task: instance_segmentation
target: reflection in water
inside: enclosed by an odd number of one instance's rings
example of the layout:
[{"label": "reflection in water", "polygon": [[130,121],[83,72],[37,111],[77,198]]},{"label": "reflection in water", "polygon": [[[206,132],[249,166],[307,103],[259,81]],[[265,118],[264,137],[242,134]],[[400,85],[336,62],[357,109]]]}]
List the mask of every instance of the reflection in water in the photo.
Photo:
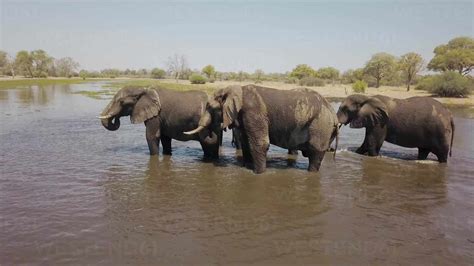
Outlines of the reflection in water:
[{"label": "reflection in water", "polygon": [[453,155],[448,164],[416,161],[416,150],[384,144],[381,157],[372,158],[355,154],[351,148],[360,146],[364,131],[343,128],[336,160],[326,155],[319,173],[307,173],[307,158],[288,156],[287,151],[276,147],[270,148],[267,172],[258,176],[242,166],[237,153],[230,145],[230,134],[226,134],[219,161],[205,162],[198,142],[173,142],[173,156],[148,156],[143,125],[131,125],[126,120],[120,130],[113,132],[106,131],[95,117],[107,102],[72,94],[77,91],[97,89],[101,84],[80,84],[73,85],[0,91],[0,112],[2,123],[0,150],[1,173],[0,178],[0,263],[8,264],[133,264],[242,264],[246,263],[263,264],[468,264],[473,262],[474,220],[472,166],[474,147],[471,140],[474,120],[456,117],[456,131]]}]

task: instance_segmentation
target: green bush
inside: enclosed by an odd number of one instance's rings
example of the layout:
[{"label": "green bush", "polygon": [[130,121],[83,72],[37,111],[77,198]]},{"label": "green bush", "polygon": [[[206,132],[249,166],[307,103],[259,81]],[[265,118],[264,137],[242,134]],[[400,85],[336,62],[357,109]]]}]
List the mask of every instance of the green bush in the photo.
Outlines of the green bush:
[{"label": "green bush", "polygon": [[325,84],[324,80],[320,79],[321,78],[311,77],[305,77],[300,80],[299,81],[299,85],[302,86],[324,86]]},{"label": "green bush", "polygon": [[155,68],[151,70],[151,77],[154,79],[164,79],[166,75],[166,71],[162,69],[156,68]]},{"label": "green bush", "polygon": [[423,78],[418,84],[416,88],[418,90],[424,90],[428,91],[433,94],[442,97],[466,97],[471,94],[474,86],[474,82],[468,78],[463,76],[456,72],[450,71],[446,72],[438,75],[430,76]]},{"label": "green bush", "polygon": [[352,90],[356,93],[365,93],[365,91],[368,86],[368,85],[365,81],[361,80],[359,80],[352,84]]},{"label": "green bush", "polygon": [[202,76],[198,74],[192,74],[189,79],[192,85],[193,84],[204,84],[206,83],[206,79]]}]

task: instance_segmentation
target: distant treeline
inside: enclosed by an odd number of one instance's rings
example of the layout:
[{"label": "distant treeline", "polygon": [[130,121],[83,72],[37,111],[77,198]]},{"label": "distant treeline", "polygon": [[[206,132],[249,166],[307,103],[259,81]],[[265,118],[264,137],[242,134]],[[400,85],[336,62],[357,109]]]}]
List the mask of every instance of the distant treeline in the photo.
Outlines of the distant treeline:
[{"label": "distant treeline", "polygon": [[[216,70],[213,65],[208,65],[200,69],[190,69],[185,56],[176,54],[168,58],[165,68],[141,69],[127,69],[123,70],[112,68],[95,71],[80,70],[80,65],[70,57],[56,59],[47,54],[44,50],[20,51],[13,57],[0,50],[0,74],[14,77],[18,75],[37,78],[54,77],[110,78],[122,77],[139,78],[152,78],[159,79],[170,78],[178,80],[189,80],[193,83],[201,84],[218,80],[251,81],[258,83],[265,81],[276,81],[307,86],[320,86],[339,83],[348,84],[358,83],[358,86],[369,86],[377,88],[382,85],[399,86],[405,85],[409,91],[411,85],[418,84],[417,88],[430,90],[438,82],[448,83],[445,87],[455,87],[451,93],[460,96],[465,96],[472,91],[472,78],[470,74],[474,66],[474,39],[470,37],[457,37],[442,45],[437,46],[434,50],[434,57],[427,63],[418,53],[410,52],[398,57],[384,52],[374,54],[361,68],[347,70],[342,73],[334,67],[325,67],[314,69],[306,64],[297,65],[294,69],[285,73],[266,73],[262,70],[258,69],[251,73],[242,71],[234,72],[223,72]],[[420,76],[420,73],[425,69],[442,73],[437,75]],[[468,87],[458,91],[459,86]]]}]

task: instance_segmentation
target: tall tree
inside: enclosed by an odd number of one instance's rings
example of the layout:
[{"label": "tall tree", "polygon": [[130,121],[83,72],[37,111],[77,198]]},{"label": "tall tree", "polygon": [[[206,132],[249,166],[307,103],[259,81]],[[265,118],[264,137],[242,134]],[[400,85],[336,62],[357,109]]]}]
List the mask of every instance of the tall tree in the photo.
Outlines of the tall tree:
[{"label": "tall tree", "polygon": [[424,64],[423,59],[419,54],[412,52],[402,55],[398,63],[400,71],[401,71],[407,87],[407,91],[411,90],[410,89],[410,86],[413,80],[416,76],[422,69]]},{"label": "tall tree", "polygon": [[46,77],[47,75],[48,70],[50,66],[53,62],[53,58],[48,55],[44,50],[38,49],[40,50],[35,50],[30,53],[30,55],[32,62],[33,72],[33,76],[38,77]]},{"label": "tall tree", "polygon": [[215,72],[216,72],[214,66],[210,65],[208,65],[206,66],[202,69],[202,71],[209,79],[214,76]]},{"label": "tall tree", "polygon": [[377,53],[371,57],[371,58],[366,64],[364,68],[364,72],[369,75],[376,79],[376,88],[380,88],[380,83],[382,79],[390,74],[395,69],[396,63],[395,57],[387,53]]},{"label": "tall tree", "polygon": [[166,64],[168,68],[168,70],[175,79],[177,83],[178,81],[184,71],[188,68],[187,64],[187,60],[185,56],[183,55],[174,54],[173,56],[168,58],[168,60]]},{"label": "tall tree", "polygon": [[73,73],[74,72],[81,66],[70,57],[67,57],[56,60],[56,62],[55,62],[57,74],[62,77],[71,77]]},{"label": "tall tree", "polygon": [[451,40],[445,45],[441,45],[437,46],[434,50],[435,55],[433,59],[428,63],[428,69],[438,71],[448,71],[446,70],[456,71],[462,75],[468,75],[474,68],[474,39],[470,37],[458,37]]},{"label": "tall tree", "polygon": [[15,61],[15,67],[21,75],[23,75],[26,77],[33,77],[33,70],[32,59],[28,51],[22,50],[17,53]]}]

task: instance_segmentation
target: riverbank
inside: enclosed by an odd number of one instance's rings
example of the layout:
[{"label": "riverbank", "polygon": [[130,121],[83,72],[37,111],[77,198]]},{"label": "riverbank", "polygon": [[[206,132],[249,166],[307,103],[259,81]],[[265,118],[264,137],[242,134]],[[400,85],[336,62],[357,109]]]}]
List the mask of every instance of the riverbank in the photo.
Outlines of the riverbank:
[{"label": "riverbank", "polygon": [[[10,79],[0,78],[0,89],[8,89],[38,85],[36,86],[74,84],[100,81],[104,81],[104,88],[115,90],[124,86],[147,86],[160,85],[171,89],[180,90],[203,90],[210,94],[217,89],[232,85],[242,85],[251,84],[253,81],[217,81],[213,83],[199,84],[191,84],[186,80],[180,80],[177,82],[171,79],[144,79],[122,78],[108,79],[98,78],[100,79],[64,78],[30,79],[22,78]],[[417,96],[431,96],[431,94],[425,91],[411,89],[408,93],[404,87],[383,86],[379,88],[368,88],[365,94],[370,96],[378,94],[401,99]],[[350,84],[336,84],[332,85],[327,85],[320,87],[307,87],[316,91],[325,97],[331,100],[337,100],[342,99],[354,93]],[[474,108],[474,96],[464,98],[450,98],[434,97],[435,99],[448,106],[453,107],[467,107]],[[281,82],[265,81],[258,85],[285,90],[291,89],[302,86],[295,84],[288,84]],[[80,93],[93,97],[98,95],[109,94],[110,90],[106,93],[85,91]]]}]

